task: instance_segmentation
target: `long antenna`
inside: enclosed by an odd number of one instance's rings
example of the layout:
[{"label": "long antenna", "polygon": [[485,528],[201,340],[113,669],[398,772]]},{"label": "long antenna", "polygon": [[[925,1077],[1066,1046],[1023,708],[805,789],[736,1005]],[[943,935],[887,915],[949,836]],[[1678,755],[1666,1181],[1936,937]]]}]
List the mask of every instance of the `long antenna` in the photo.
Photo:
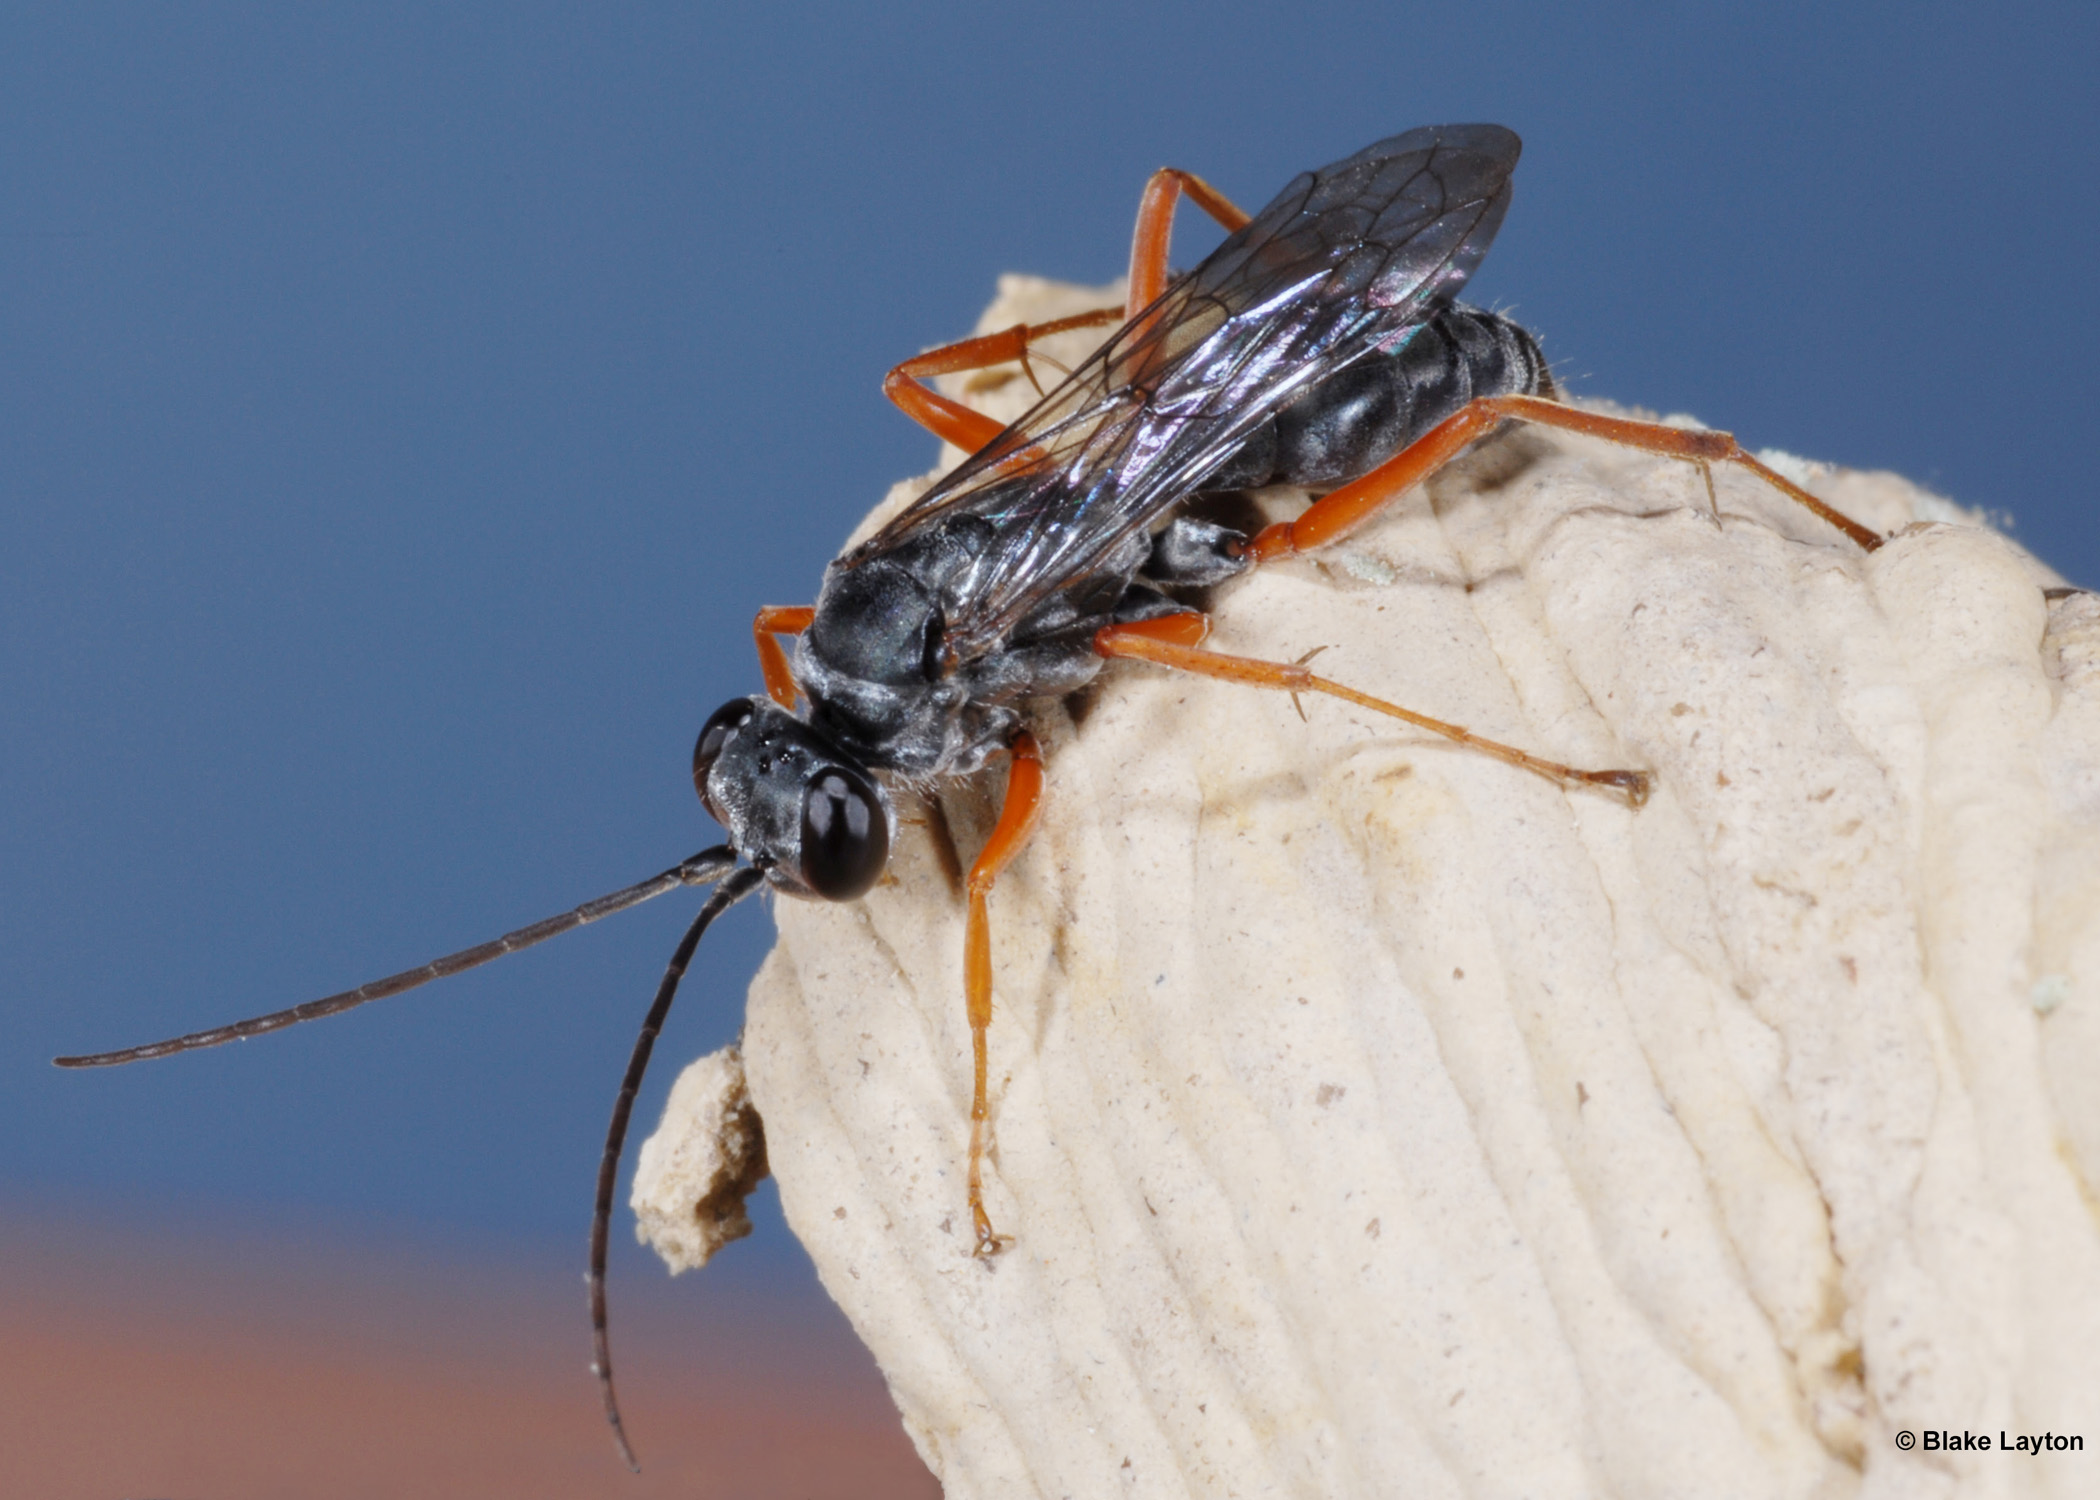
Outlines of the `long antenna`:
[{"label": "long antenna", "polygon": [[593,1372],[599,1384],[602,1403],[621,1457],[633,1473],[641,1469],[625,1434],[615,1392],[610,1359],[605,1277],[610,1226],[619,1166],[633,1106],[657,1038],[699,942],[713,920],[757,887],[764,879],[763,866],[749,866],[730,875],[705,903],[672,955],[636,1041],[615,1103],[598,1171],[586,1277],[593,1336]]},{"label": "long antenna", "polygon": [[490,962],[684,886],[697,886],[720,880],[736,866],[736,851],[724,844],[701,852],[673,868],[635,885],[598,897],[562,914],[539,921],[488,942],[351,990],[282,1010],[225,1025],[119,1051],[55,1058],[56,1066],[68,1068],[115,1066],[243,1040],[348,1010]]}]

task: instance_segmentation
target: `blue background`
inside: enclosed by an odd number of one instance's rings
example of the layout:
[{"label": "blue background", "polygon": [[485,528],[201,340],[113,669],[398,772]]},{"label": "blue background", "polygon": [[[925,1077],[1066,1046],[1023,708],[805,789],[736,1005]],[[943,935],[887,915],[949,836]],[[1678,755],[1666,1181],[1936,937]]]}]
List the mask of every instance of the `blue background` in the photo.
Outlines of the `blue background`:
[{"label": "blue background", "polygon": [[[1190,167],[1253,208],[1296,172],[1420,122],[1499,119],[1527,138],[1514,209],[1475,289],[1535,326],[1575,391],[1697,414],[1759,445],[1908,474],[1964,502],[2011,512],[2021,538],[2077,581],[2100,582],[2091,482],[2099,14],[2090,7],[1741,5],[1264,7],[585,7],[12,7],[0,22],[0,1196],[0,1214],[351,1225],[408,1242],[580,1255],[592,1172],[616,1077],[691,898],[668,900],[419,995],[250,1045],[101,1074],[58,1074],[51,1054],[131,1043],[320,995],[453,949],[645,875],[716,839],[686,777],[693,734],[717,703],[758,686],[746,625],[757,604],[804,602],[854,519],[935,451],[876,391],[891,361],[966,330],[1006,268],[1100,282],[1121,270],[1139,185],[1162,162]],[[706,944],[660,1055],[674,1065],[730,1037],[771,923],[752,903]],[[808,1276],[772,1209],[745,1268]],[[652,1123],[675,1067],[663,1067],[637,1117]],[[1191,216],[1182,264],[1207,242]]]}]

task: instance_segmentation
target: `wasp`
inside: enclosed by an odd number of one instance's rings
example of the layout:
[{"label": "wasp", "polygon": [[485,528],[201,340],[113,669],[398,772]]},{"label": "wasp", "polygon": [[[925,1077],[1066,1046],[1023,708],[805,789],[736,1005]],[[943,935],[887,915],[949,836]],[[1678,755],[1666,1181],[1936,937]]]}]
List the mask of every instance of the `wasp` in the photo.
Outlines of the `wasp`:
[{"label": "wasp", "polygon": [[[921,789],[1007,762],[1003,810],[967,876],[963,984],[974,1057],[965,1191],[979,1256],[1005,1248],[985,1209],[981,1169],[989,1143],[987,1043],[994,989],[989,902],[999,875],[1024,847],[1045,794],[1045,763],[1026,719],[1031,702],[1074,694],[1119,658],[1274,691],[1335,696],[1573,788],[1594,787],[1640,807],[1651,791],[1647,772],[1566,766],[1287,664],[1203,650],[1210,620],[1186,598],[1266,563],[1334,544],[1507,421],[1556,427],[1694,463],[1742,466],[1870,551],[1882,540],[1760,463],[1725,433],[1674,428],[1582,411],[1563,402],[1535,335],[1504,316],[1457,300],[1506,216],[1521,142],[1508,128],[1484,124],[1411,129],[1297,178],[1251,216],[1198,176],[1169,167],[1153,174],[1140,201],[1125,305],[948,344],[894,366],[883,386],[897,406],[969,456],[878,532],[827,566],[814,606],[761,608],[753,625],[766,693],[732,700],[704,721],[691,764],[697,794],[729,838],[655,877],[489,942],[335,996],[145,1046],[56,1060],[65,1068],[122,1064],[242,1039],[353,1008],[487,962],[683,886],[716,886],[672,955],[621,1082],[597,1177],[588,1274],[597,1382],[621,1455],[633,1466],[612,1385],[604,1278],[611,1209],[630,1113],[660,1028],[705,930],[723,911],[762,886],[798,898],[851,902],[883,876],[897,820],[889,786]],[[1033,381],[1029,345],[1046,334],[1113,325],[1103,344],[1008,427],[925,385],[929,377],[1017,362]],[[1195,499],[1274,485],[1325,492],[1295,519],[1247,533],[1201,517]],[[1172,220],[1184,196],[1228,231],[1218,248],[1183,275],[1167,269]]]}]

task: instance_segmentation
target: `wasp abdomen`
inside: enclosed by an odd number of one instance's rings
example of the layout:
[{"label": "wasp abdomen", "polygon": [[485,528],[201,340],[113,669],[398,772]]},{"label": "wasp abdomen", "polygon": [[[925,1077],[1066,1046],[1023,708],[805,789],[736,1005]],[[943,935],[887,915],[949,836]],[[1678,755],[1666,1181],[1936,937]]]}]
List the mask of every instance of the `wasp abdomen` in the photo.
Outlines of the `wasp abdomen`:
[{"label": "wasp abdomen", "polygon": [[1456,303],[1425,322],[1396,352],[1362,358],[1299,397],[1256,432],[1228,466],[1216,488],[1251,488],[1269,483],[1330,489],[1369,472],[1478,397],[1553,394],[1550,373],[1535,336],[1513,321],[1485,310]]}]

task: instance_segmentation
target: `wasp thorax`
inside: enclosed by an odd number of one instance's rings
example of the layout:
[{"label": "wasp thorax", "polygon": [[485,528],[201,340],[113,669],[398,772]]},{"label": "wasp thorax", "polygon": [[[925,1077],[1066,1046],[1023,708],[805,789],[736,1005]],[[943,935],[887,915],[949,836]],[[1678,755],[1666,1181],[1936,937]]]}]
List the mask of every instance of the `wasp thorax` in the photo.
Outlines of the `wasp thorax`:
[{"label": "wasp thorax", "polygon": [[694,783],[704,805],[729,831],[732,845],[746,858],[765,867],[771,884],[792,893],[837,901],[856,899],[872,886],[887,865],[891,812],[886,794],[871,774],[815,730],[764,697],[733,700],[710,717],[696,742],[693,765]]}]

